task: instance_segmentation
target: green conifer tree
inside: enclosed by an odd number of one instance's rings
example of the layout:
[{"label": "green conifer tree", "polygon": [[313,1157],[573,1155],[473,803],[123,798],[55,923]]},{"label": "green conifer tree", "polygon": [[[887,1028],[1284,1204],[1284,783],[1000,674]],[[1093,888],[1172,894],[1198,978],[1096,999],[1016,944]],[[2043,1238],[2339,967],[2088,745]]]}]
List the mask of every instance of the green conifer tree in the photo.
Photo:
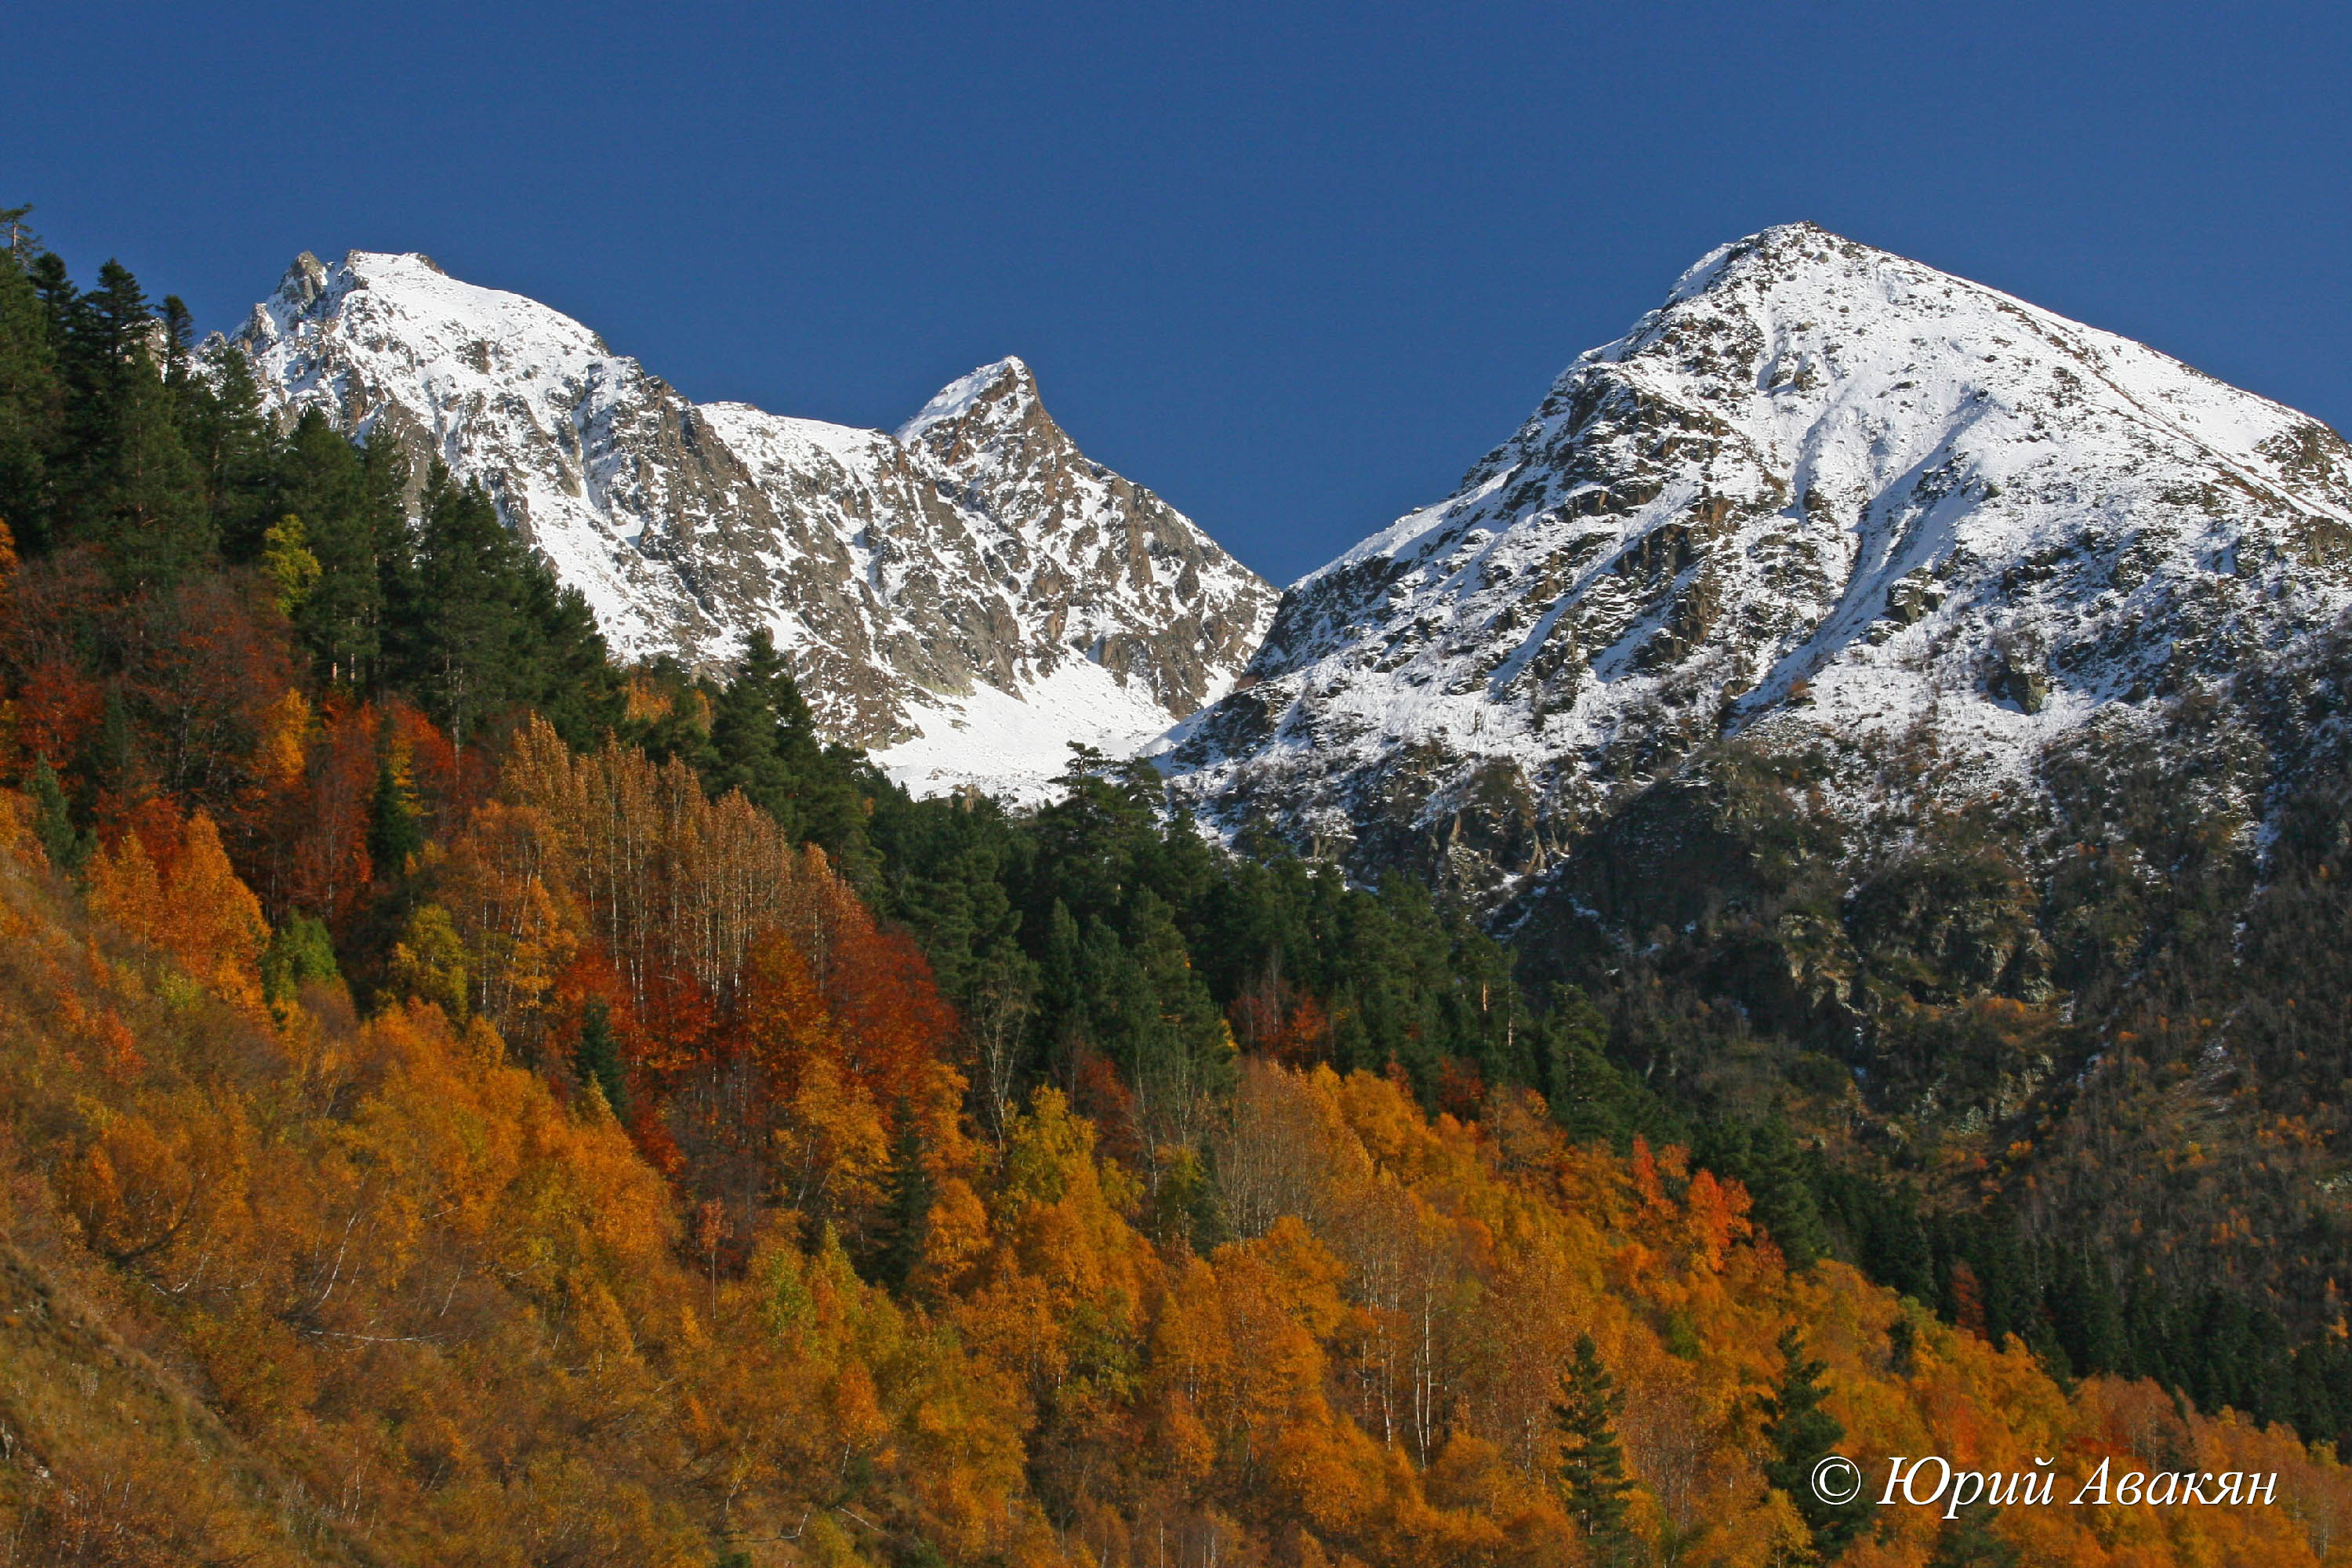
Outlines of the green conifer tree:
[{"label": "green conifer tree", "polygon": [[592,609],[579,590],[561,584],[550,564],[526,551],[521,558],[521,604],[530,662],[516,695],[543,715],[569,744],[581,749],[594,744],[621,721],[625,705],[623,686]]},{"label": "green conifer tree", "polygon": [[111,259],[100,270],[99,289],[65,299],[66,437],[72,455],[63,477],[65,527],[70,539],[100,547],[117,583],[132,589],[169,586],[215,559],[215,538],[199,474],[183,444],[179,426],[179,401],[156,362],[159,346],[168,354],[168,335],[160,326],[133,275]]},{"label": "green conifer tree", "polygon": [[437,462],[428,477],[412,560],[390,559],[385,595],[391,671],[462,746],[485,721],[511,707],[528,706],[547,716],[570,743],[586,746],[621,718],[621,683],[583,597],[559,585],[551,571],[505,525],[490,495],[478,483],[458,484]]},{"label": "green conifer tree", "polygon": [[105,691],[98,732],[90,742],[86,776],[94,780],[99,789],[126,795],[138,788],[139,757],[129,706],[119,683],[110,683]]},{"label": "green conifer tree", "polygon": [[193,378],[194,333],[192,313],[181,297],[167,294],[154,313],[162,329],[158,366],[167,384],[176,395],[185,391]]},{"label": "green conifer tree", "polygon": [[1038,973],[1040,979],[1037,1016],[1040,1037],[1048,1049],[1048,1069],[1065,1090],[1075,1089],[1082,1042],[1092,1033],[1087,1014],[1086,943],[1077,923],[1065,904],[1056,898],[1047,907]]},{"label": "green conifer tree", "polygon": [[1553,1117],[1579,1142],[1614,1142],[1633,1131],[1642,1121],[1639,1092],[1606,1057],[1607,1021],[1581,993],[1570,988],[1544,1016],[1528,1025],[1539,1089],[1545,1093]]},{"label": "green conifer tree", "polygon": [[1118,998],[1118,1013],[1129,1021],[1124,1060],[1141,1101],[1160,1119],[1160,1132],[1187,1130],[1194,1108],[1231,1089],[1236,1072],[1231,1037],[1191,956],[1170,906],[1149,888],[1137,888],[1129,900],[1127,938],[1119,981],[1132,992]]},{"label": "green conifer tree", "polygon": [[2121,1302],[2104,1260],[2084,1249],[2053,1247],[2047,1292],[2052,1317],[2066,1363],[2077,1377],[2124,1369],[2128,1354]]},{"label": "green conifer tree", "polygon": [[1623,1475],[1622,1447],[1612,1424],[1624,1404],[1589,1333],[1579,1333],[1570,1363],[1562,1375],[1562,1396],[1553,1411],[1562,1435],[1559,1469],[1566,1508],[1580,1525],[1595,1564],[1612,1565],[1631,1563],[1637,1542],[1624,1523],[1633,1483]]},{"label": "green conifer tree", "polygon": [[[356,449],[314,409],[305,413],[286,442],[262,517],[270,520],[291,513],[304,519],[307,547],[320,563],[320,578],[294,613],[295,629],[323,680],[364,690],[377,687],[383,677],[387,602],[408,583],[410,565],[406,520],[401,500],[408,467],[394,442]],[[263,533],[232,540],[232,553],[257,556],[267,543]]]},{"label": "green conifer tree", "polygon": [[400,604],[393,606],[401,646],[398,674],[461,748],[477,722],[515,700],[520,678],[532,661],[520,601],[525,590],[521,547],[502,522],[491,500],[478,483],[460,484],[436,462],[426,482],[414,570]]},{"label": "green conifer tree", "polygon": [[1807,1268],[1829,1249],[1829,1234],[1810,1181],[1803,1151],[1800,1149],[1784,1118],[1777,1111],[1761,1121],[1717,1121],[1703,1128],[1693,1153],[1700,1164],[1742,1183],[1752,1197],[1753,1211],[1791,1268]]},{"label": "green conifer tree", "polygon": [[782,727],[777,708],[779,687],[790,676],[768,630],[762,627],[751,634],[740,668],[712,702],[710,737],[713,767],[705,783],[714,797],[735,788],[771,814],[787,832],[797,837],[800,826],[791,773],[783,755]]},{"label": "green conifer tree", "polygon": [[1035,837],[1041,869],[1050,874],[1050,897],[1060,899],[1078,921],[1114,913],[1137,879],[1137,863],[1158,837],[1158,812],[1164,790],[1149,763],[1123,764],[1082,743],[1071,742],[1071,763],[1054,782],[1064,796],[1037,813]]},{"label": "green conifer tree", "polygon": [[[37,552],[48,543],[48,471],[62,417],[63,392],[58,377],[49,316],[27,268],[38,240],[20,241],[0,250],[0,516],[26,552]],[[14,235],[30,235],[22,223],[30,207],[0,208],[0,227]]]},{"label": "green conifer tree", "polygon": [[617,1033],[613,1029],[608,1005],[600,998],[591,998],[583,1008],[580,1039],[572,1057],[573,1074],[583,1087],[593,1082],[600,1090],[608,1107],[617,1118],[627,1115],[625,1070],[622,1061]]},{"label": "green conifer tree", "polygon": [[272,510],[270,494],[278,478],[278,448],[244,352],[226,340],[215,340],[202,352],[202,374],[182,373],[173,385],[180,403],[181,438],[196,468],[224,556],[234,562],[249,561],[260,552],[263,532],[287,509]]},{"label": "green conifer tree", "polygon": [[425,847],[424,831],[406,791],[402,785],[389,756],[382,760],[371,804],[368,848],[376,879],[388,882],[405,875],[412,858]]},{"label": "green conifer tree", "polygon": [[77,871],[87,858],[91,846],[88,835],[75,830],[61,784],[46,756],[38,757],[29,782],[29,791],[35,810],[33,829],[52,868],[68,873]]},{"label": "green conifer tree", "polygon": [[1820,1380],[1826,1363],[1810,1359],[1800,1332],[1791,1327],[1777,1342],[1784,1369],[1773,1394],[1764,1401],[1765,1423],[1762,1433],[1774,1457],[1764,1466],[1768,1483],[1789,1497],[1808,1528],[1816,1561],[1825,1563],[1835,1560],[1868,1522],[1867,1500],[1858,1496],[1842,1504],[1829,1502],[1816,1494],[1811,1481],[1815,1466],[1833,1450],[1845,1434],[1843,1426],[1822,1406],[1826,1389]]},{"label": "green conifer tree", "polygon": [[874,1273],[878,1281],[903,1294],[921,1262],[929,1233],[929,1216],[936,1196],[921,1136],[903,1102],[899,1107],[888,1168]]},{"label": "green conifer tree", "polygon": [[869,852],[864,829],[865,805],[856,777],[862,757],[852,750],[824,747],[793,673],[765,627],[751,635],[740,669],[714,701],[709,745],[713,763],[705,783],[714,795],[735,787],[772,815],[793,837],[823,846],[855,878]]}]

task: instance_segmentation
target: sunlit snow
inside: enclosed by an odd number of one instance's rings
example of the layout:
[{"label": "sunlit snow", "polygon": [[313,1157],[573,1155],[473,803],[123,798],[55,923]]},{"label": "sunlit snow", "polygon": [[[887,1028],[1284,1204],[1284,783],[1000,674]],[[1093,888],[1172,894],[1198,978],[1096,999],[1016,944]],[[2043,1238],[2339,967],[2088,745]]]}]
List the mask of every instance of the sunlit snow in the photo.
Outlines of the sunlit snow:
[{"label": "sunlit snow", "polygon": [[[1626,337],[1579,356],[1532,416],[1446,500],[1411,512],[1292,586],[1244,695],[1181,726],[1165,749],[1182,790],[1228,814],[1280,809],[1319,830],[1370,811],[1410,810],[1433,831],[1462,806],[1469,780],[1502,764],[1538,805],[1540,831],[1567,837],[1600,797],[1643,784],[1721,732],[1826,734],[1848,742],[1927,733],[1979,789],[2026,783],[2052,741],[2182,674],[2168,627],[2195,626],[2210,648],[2276,645],[2352,605],[2345,575],[2308,570],[2352,536],[2352,479],[2342,444],[2308,416],[2221,384],[2146,347],[1802,224],[1712,251]],[[1417,798],[1372,800],[1353,792],[1402,754],[1415,757]]]}]

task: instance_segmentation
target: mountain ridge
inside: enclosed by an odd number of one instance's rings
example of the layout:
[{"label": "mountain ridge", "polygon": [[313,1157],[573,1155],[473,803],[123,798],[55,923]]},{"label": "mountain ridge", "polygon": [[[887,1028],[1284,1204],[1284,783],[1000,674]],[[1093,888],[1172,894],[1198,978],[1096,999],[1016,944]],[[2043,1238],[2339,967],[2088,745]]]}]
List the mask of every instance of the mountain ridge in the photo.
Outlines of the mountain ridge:
[{"label": "mountain ridge", "polygon": [[1472,466],[1453,497],[1406,515],[1291,585],[1238,690],[1176,728],[1162,753],[1182,794],[1224,821],[1274,816],[1300,844],[1347,846],[1359,865],[1418,864],[1494,893],[1541,870],[1614,804],[1727,735],[1880,737],[1925,722],[2000,776],[2023,785],[2040,752],[2116,700],[2175,689],[2199,661],[2280,649],[2352,605],[2341,565],[2352,542],[2352,452],[2325,425],[2121,339],[1810,225],[1786,225],[1710,251],[1625,336],[1578,357],[1514,436]]},{"label": "mountain ridge", "polygon": [[353,251],[331,268],[306,252],[236,335],[279,418],[314,408],[362,438],[400,441],[418,472],[432,459],[487,486],[506,519],[586,596],[615,648],[628,658],[667,652],[698,668],[726,666],[761,626],[796,662],[820,723],[832,737],[877,750],[885,767],[919,790],[975,784],[1020,795],[1058,772],[1071,740],[1127,752],[1230,685],[1272,608],[1272,591],[1159,497],[1087,458],[1046,411],[1029,367],[1010,357],[961,376],[896,435],[766,414],[740,402],[696,405],[581,323],[528,298],[457,281],[424,257]]}]

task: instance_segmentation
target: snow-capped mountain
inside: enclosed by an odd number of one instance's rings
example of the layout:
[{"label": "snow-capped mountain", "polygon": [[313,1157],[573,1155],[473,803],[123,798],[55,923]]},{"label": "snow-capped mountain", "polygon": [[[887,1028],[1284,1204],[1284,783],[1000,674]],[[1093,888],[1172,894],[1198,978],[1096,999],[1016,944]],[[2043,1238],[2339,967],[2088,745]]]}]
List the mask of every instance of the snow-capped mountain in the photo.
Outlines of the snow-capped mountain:
[{"label": "snow-capped mountain", "polygon": [[1491,892],[1540,869],[1630,796],[1727,735],[1822,753],[1812,787],[1859,812],[1895,742],[1929,742],[1955,790],[2029,792],[2052,744],[2092,723],[2153,724],[2159,700],[2288,648],[2352,603],[2352,448],[2319,421],[2215,381],[2150,349],[1802,223],[1771,229],[1707,255],[1624,337],[1578,358],[1516,435],[1473,467],[1454,496],[1405,517],[1291,587],[1238,689],[1175,730],[1165,750],[1181,788],[1228,822],[1267,819],[1367,868],[1400,862],[1452,870]]},{"label": "snow-capped mountain", "polygon": [[895,436],[768,414],[741,404],[695,405],[580,323],[535,300],[451,279],[425,257],[353,252],[331,268],[305,253],[238,333],[267,396],[287,419],[312,406],[364,439],[400,441],[420,475],[430,458],[488,488],[504,515],[589,600],[615,651],[629,657],[671,652],[694,666],[723,665],[764,625],[792,658],[822,725],[835,737],[878,750],[877,760],[922,791],[966,783],[1024,793],[1062,768],[1070,740],[1127,752],[1229,689],[1271,616],[1274,592],[1154,494],[1088,460],[1045,412],[1028,367],[1010,358],[962,376]]}]

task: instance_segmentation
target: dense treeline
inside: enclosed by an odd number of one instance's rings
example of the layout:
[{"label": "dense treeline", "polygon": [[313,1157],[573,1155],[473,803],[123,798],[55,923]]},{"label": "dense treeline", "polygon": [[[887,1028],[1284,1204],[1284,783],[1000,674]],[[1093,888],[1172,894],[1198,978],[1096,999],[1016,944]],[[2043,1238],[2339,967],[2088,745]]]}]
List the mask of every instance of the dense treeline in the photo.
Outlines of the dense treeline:
[{"label": "dense treeline", "polygon": [[[518,1022],[572,983],[532,984],[569,942],[605,956],[597,1003],[633,1034],[625,1130],[593,1073],[530,1068],[431,963],[363,1020],[325,956],[288,954],[200,815],[150,857],[137,832],[94,854],[79,893],[46,862],[28,796],[0,795],[0,1332],[13,1374],[0,1394],[0,1541],[26,1562],[1213,1564],[1939,1562],[2314,1563],[2342,1559],[2352,1478],[2285,1432],[2182,1410],[2152,1385],[2095,1380],[2066,1394],[2020,1346],[1999,1351],[1830,1262],[1793,1273],[1749,1226],[1744,1192],[1639,1141],[1627,1160],[1570,1142],[1533,1096],[1496,1097],[1480,1127],[1426,1116],[1390,1078],[1243,1059],[1216,1121],[1217,1196],[1234,1236],[1204,1254],[1176,1233],[1155,1242],[1142,1179],[1048,1086],[989,1134],[962,1121],[946,1012],[825,864],[635,751],[572,755],[544,725],[528,732],[467,828],[474,877],[541,866],[520,885],[551,924],[494,921],[451,951],[494,969]],[[2099,1466],[2276,1476],[2277,1508],[1836,1510],[1801,1492],[1801,1478],[1834,1446],[2026,1474],[2052,1461],[2062,1500]],[[575,829],[539,814],[603,800],[617,812]]]},{"label": "dense treeline", "polygon": [[[14,1359],[47,1370],[0,1395],[0,1521],[36,1560],[116,1561],[1279,1563],[1916,1561],[1936,1549],[2063,1561],[2126,1542],[2152,1561],[2325,1560],[2349,1505],[2332,1458],[2118,1383],[2063,1394],[2007,1333],[2077,1373],[2130,1363],[2220,1405],[2329,1424],[2319,1375],[2260,1321],[2111,1292],[1975,1214],[1920,1208],[1903,1180],[1859,1175],[1766,1117],[1645,1084],[1643,1035],[1567,985],[1523,985],[1511,951],[1407,878],[1368,890],[1265,843],[1226,853],[1166,810],[1150,771],[1077,753],[1055,804],[1017,815],[982,798],[914,801],[816,734],[788,667],[763,638],[725,684],[669,666],[614,668],[583,605],[501,525],[488,496],[306,420],[266,421],[240,360],[110,264],[89,293],[25,238],[0,266],[0,1276]],[[1790,1488],[1847,1431],[1859,1442],[2006,1465],[2036,1451],[2283,1471],[2294,1520],[1890,1519],[1865,1531]],[[130,1344],[89,1382],[68,1372],[79,1346]],[[1866,1289],[1839,1253],[1926,1306]]]},{"label": "dense treeline", "polygon": [[1538,1009],[1516,981],[1511,953],[1406,877],[1368,891],[1269,845],[1244,845],[1238,855],[1214,849],[1181,816],[1166,820],[1160,781],[1150,767],[1081,753],[1060,783],[1063,798],[1016,819],[985,799],[918,802],[881,791],[868,832],[883,868],[873,891],[878,906],[918,933],[950,996],[972,1018],[1019,1020],[982,1074],[982,1094],[1011,1103],[1034,1080],[1060,1083],[1150,1145],[1176,1140],[1186,1097],[1219,1081],[1235,1047],[1294,1063],[1398,1073],[1429,1106],[1475,1116],[1489,1087],[1530,1087],[1548,1094],[1583,1131],[1632,1132],[1640,1101],[1599,1058],[1600,1020],[1571,994]]},{"label": "dense treeline", "polygon": [[[110,262],[96,290],[78,291],[57,259],[24,239],[0,278],[0,388],[9,413],[0,503],[26,559],[1,653],[20,689],[18,752],[58,773],[78,830],[110,836],[140,797],[161,788],[215,815],[272,912],[325,919],[362,990],[377,981],[416,896],[384,862],[406,856],[418,771],[445,780],[421,795],[466,804],[478,785],[457,783],[485,725],[528,707],[577,748],[606,732],[690,768],[712,799],[737,789],[793,837],[821,845],[884,915],[917,933],[951,1002],[990,1034],[976,1090],[993,1122],[1039,1082],[1055,1081],[1108,1120],[1155,1170],[1161,1146],[1197,1145],[1192,1106],[1230,1076],[1234,1050],[1403,1073],[1426,1103],[1472,1114],[1490,1084],[1538,1089],[1580,1132],[1623,1137],[1643,1124],[1643,1100],[1601,1059],[1598,1019],[1573,997],[1538,1010],[1514,981],[1509,952],[1405,878],[1370,893],[1263,845],[1235,859],[1161,815],[1161,792],[1150,770],[1076,758],[1064,801],[1021,820],[986,801],[914,802],[818,736],[789,669],[763,635],[724,685],[664,666],[625,676],[610,665],[584,605],[500,525],[489,498],[439,471],[411,477],[394,447],[355,447],[313,415],[282,434],[264,421],[240,353],[223,342],[195,350],[176,300],[153,314],[131,275]],[[314,721],[333,737],[339,774],[302,843],[262,847],[242,804],[262,783],[237,773],[238,752]],[[294,678],[261,627],[274,614],[290,624],[320,713],[282,708]]]}]

